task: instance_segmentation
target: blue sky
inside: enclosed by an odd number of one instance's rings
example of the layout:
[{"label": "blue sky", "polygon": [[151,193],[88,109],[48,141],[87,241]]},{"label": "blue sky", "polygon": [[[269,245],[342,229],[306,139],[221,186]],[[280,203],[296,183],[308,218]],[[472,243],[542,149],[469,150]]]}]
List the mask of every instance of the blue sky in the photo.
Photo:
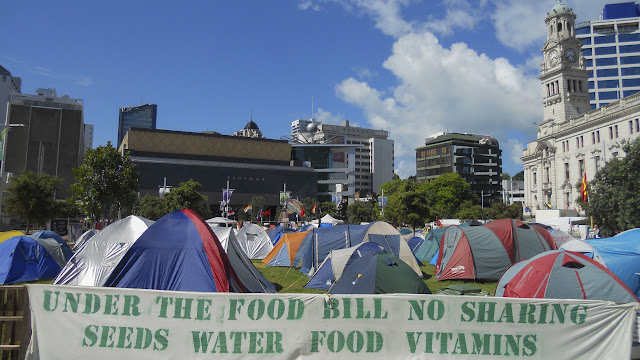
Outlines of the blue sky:
[{"label": "blue sky", "polygon": [[[278,139],[289,133],[292,120],[313,117],[325,123],[338,124],[344,119],[357,126],[387,130],[395,141],[396,171],[403,179],[415,173],[415,151],[429,135],[441,131],[483,133],[497,138],[503,150],[503,171],[514,174],[523,168],[519,158],[526,143],[535,139],[536,122],[542,118],[541,93],[538,77],[545,37],[544,18],[556,0],[328,0],[138,1],[22,1],[0,1],[0,34],[0,64],[22,79],[22,93],[35,93],[36,88],[55,88],[58,94],[84,99],[85,123],[95,124],[94,147],[117,141],[118,108],[148,103],[158,104],[158,128],[182,131],[215,131],[228,135],[243,128],[252,117],[267,138]],[[598,18],[606,0],[565,0],[581,21]]]}]

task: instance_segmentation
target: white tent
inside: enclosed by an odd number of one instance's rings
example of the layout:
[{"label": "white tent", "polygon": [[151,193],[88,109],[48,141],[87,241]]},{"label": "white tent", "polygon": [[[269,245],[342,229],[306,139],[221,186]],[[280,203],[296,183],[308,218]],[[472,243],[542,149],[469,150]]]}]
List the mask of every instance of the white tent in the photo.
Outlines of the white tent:
[{"label": "white tent", "polygon": [[99,232],[101,230],[91,229],[82,234],[78,239],[74,245],[72,249],[75,252],[79,250],[88,239],[89,239]]},{"label": "white tent", "polygon": [[[329,223],[333,226],[340,224],[344,224],[344,221],[333,218],[331,215],[328,214],[324,216],[320,219],[321,224],[325,224]],[[319,222],[318,220],[313,220],[312,223],[314,224],[318,224]]]},{"label": "white tent", "polygon": [[235,230],[236,240],[249,259],[263,259],[273,249],[273,245],[269,237],[262,227],[252,223],[246,223],[241,229]]},{"label": "white tent", "polygon": [[111,224],[89,239],[85,243],[71,258],[55,279],[53,284],[89,286],[102,286],[130,247],[154,221],[132,215]]}]

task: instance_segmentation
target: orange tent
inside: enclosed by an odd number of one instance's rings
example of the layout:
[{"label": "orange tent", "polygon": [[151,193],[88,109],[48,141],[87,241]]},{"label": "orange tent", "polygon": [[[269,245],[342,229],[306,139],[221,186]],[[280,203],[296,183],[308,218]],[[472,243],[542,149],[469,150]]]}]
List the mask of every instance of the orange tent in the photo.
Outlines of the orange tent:
[{"label": "orange tent", "polygon": [[292,263],[302,242],[310,230],[302,232],[284,233],[271,252],[261,261],[265,264],[271,266],[294,266],[298,264],[292,264]]}]

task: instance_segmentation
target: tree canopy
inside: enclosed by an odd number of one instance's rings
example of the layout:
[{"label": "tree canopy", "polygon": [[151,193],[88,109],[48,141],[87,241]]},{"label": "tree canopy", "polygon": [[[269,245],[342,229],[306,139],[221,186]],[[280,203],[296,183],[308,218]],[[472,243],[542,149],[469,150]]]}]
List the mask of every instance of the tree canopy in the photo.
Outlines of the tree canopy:
[{"label": "tree canopy", "polygon": [[95,149],[89,149],[85,154],[82,165],[73,169],[75,183],[71,185],[71,190],[78,205],[92,221],[96,222],[111,211],[125,213],[131,210],[137,199],[139,180],[139,174],[128,153],[121,154],[108,141],[106,146],[101,146]]},{"label": "tree canopy", "polygon": [[61,179],[45,173],[38,175],[32,172],[28,172],[24,174],[12,177],[6,189],[8,195],[4,201],[5,211],[11,215],[20,217],[26,220],[26,230],[28,233],[30,222],[42,223],[50,219],[55,216],[58,204],[54,197]]},{"label": "tree canopy", "polygon": [[435,220],[436,216],[440,218],[455,218],[463,203],[467,201],[477,201],[477,197],[472,194],[470,185],[458,174],[454,173],[449,173],[440,176],[435,180],[425,184],[426,186],[425,190],[428,195],[428,200],[430,211],[434,218],[429,220]]},{"label": "tree canopy", "polygon": [[351,224],[359,224],[365,222],[371,222],[376,221],[378,217],[378,213],[376,209],[376,201],[354,201],[353,203],[348,205],[347,210],[348,222]]},{"label": "tree canopy", "polygon": [[[422,227],[431,214],[426,190],[428,184],[421,184],[406,180],[395,179],[381,186],[389,185],[387,188],[391,194],[388,197],[387,204],[384,208],[383,220],[393,224],[408,224],[414,229],[418,227]],[[385,190],[385,197],[387,195]]]},{"label": "tree canopy", "polygon": [[202,186],[200,183],[192,179],[188,180],[190,181],[180,183],[178,187],[172,188],[170,192],[164,196],[167,204],[167,213],[177,210],[186,209],[190,209],[197,213],[201,217],[206,220],[211,217],[211,210],[208,201],[208,197],[200,193]]},{"label": "tree canopy", "polygon": [[592,216],[594,223],[599,224],[602,236],[612,236],[629,229],[640,227],[640,180],[640,141],[624,142],[621,147],[627,155],[623,158],[613,158],[600,170],[596,173],[594,178],[588,185],[588,200],[584,207],[588,216]]}]

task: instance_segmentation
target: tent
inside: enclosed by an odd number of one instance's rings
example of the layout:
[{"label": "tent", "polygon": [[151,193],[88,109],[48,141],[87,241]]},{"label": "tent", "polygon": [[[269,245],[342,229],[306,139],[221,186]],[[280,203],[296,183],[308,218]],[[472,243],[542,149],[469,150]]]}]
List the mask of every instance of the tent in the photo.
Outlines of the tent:
[{"label": "tent", "polygon": [[566,232],[562,230],[557,230],[552,228],[548,230],[548,231],[552,237],[557,248],[559,248],[564,244],[569,241],[574,240],[579,240],[579,239],[572,236]]},{"label": "tent", "polygon": [[106,281],[104,286],[112,287],[164,290],[210,292],[244,292],[245,290],[231,266],[228,258],[217,238],[208,225],[196,213],[189,209],[183,209],[166,214],[147,229],[128,250]]},{"label": "tent", "polygon": [[66,255],[61,244],[56,241],[56,240],[49,238],[44,239],[31,237],[43,246],[61,268],[65,266],[65,265],[69,259]]},{"label": "tent", "polygon": [[339,279],[346,267],[365,254],[372,253],[381,253],[385,251],[377,244],[370,242],[366,242],[355,246],[344,249],[332,250],[305,286],[304,287],[325,290],[329,290],[335,281]]},{"label": "tent", "polygon": [[267,232],[267,234],[271,240],[271,241],[274,245],[276,242],[276,236],[281,233],[285,230],[285,227],[281,226],[277,225],[279,226],[274,226],[270,228]]},{"label": "tent", "polygon": [[94,229],[90,229],[82,234],[78,239],[74,245],[72,249],[74,252],[79,250],[86,242],[89,239],[98,233],[101,230]]},{"label": "tent", "polygon": [[246,223],[241,229],[235,230],[235,236],[240,246],[249,259],[262,259],[273,249],[273,245],[267,233],[258,225],[251,223]]},{"label": "tent", "polygon": [[620,303],[637,302],[637,298],[621,280],[601,264],[579,253],[561,250],[552,250],[515,264],[504,273],[497,285],[496,296],[523,298],[572,299],[598,300],[612,301]]},{"label": "tent", "polygon": [[322,224],[320,225],[331,224],[332,227],[333,226],[340,224],[344,224],[344,221],[342,220],[337,219],[328,214],[327,214],[318,220],[312,220],[311,223],[316,224]]},{"label": "tent", "polygon": [[56,233],[52,231],[48,230],[42,230],[32,234],[31,237],[45,239],[53,239],[60,244],[66,258],[66,259],[70,259],[73,255],[73,253],[68,245],[65,240]]},{"label": "tent", "polygon": [[640,229],[632,229],[619,234],[614,237],[582,240],[572,240],[562,245],[561,249],[579,252],[601,263],[617,276],[637,297],[640,297]]},{"label": "tent", "polygon": [[420,261],[425,261],[429,262],[434,256],[438,252],[439,241],[432,236],[422,237],[416,236],[406,240],[415,257]]},{"label": "tent", "polygon": [[102,286],[131,246],[154,222],[145,218],[132,215],[110,224],[85,241],[81,247],[72,257],[55,279],[53,284],[91,286]]},{"label": "tent", "polygon": [[257,293],[276,293],[275,286],[264,277],[247,256],[238,241],[233,228],[227,227],[211,227],[214,233],[223,246],[229,260],[231,266],[237,275],[241,283],[246,288],[248,292]]},{"label": "tent", "polygon": [[516,262],[530,258],[545,251],[556,249],[555,243],[548,232],[540,227],[532,227],[520,221],[512,219],[500,219],[481,226],[472,226],[468,227],[450,226],[445,230],[440,244],[435,273],[437,280],[460,279],[472,279],[497,280],[507,268]]},{"label": "tent", "polygon": [[22,282],[54,278],[60,270],[60,267],[55,260],[40,243],[33,238],[25,235],[11,237],[0,244],[0,284],[12,284]]},{"label": "tent", "polygon": [[341,276],[335,283],[328,293],[334,294],[375,294],[398,293],[425,294],[430,294],[431,292],[422,279],[406,264],[394,255],[386,253],[368,253],[357,259],[345,269]]},{"label": "tent", "polygon": [[317,228],[309,231],[299,248],[293,263],[301,265],[301,272],[311,276],[332,250],[347,248],[364,242],[371,241],[381,246],[388,253],[398,257],[412,268],[421,277],[422,272],[406,241],[395,228],[386,222],[377,221],[366,225],[340,225],[328,228]]},{"label": "tent", "polygon": [[295,257],[302,242],[311,230],[304,232],[281,233],[283,234],[281,238],[271,251],[262,261],[265,264],[269,266],[295,266],[299,265],[300,261],[294,262]]},{"label": "tent", "polygon": [[10,230],[12,231],[0,232],[0,243],[3,242],[8,239],[13,237],[18,236],[26,235],[26,234],[20,231],[16,230]]}]

